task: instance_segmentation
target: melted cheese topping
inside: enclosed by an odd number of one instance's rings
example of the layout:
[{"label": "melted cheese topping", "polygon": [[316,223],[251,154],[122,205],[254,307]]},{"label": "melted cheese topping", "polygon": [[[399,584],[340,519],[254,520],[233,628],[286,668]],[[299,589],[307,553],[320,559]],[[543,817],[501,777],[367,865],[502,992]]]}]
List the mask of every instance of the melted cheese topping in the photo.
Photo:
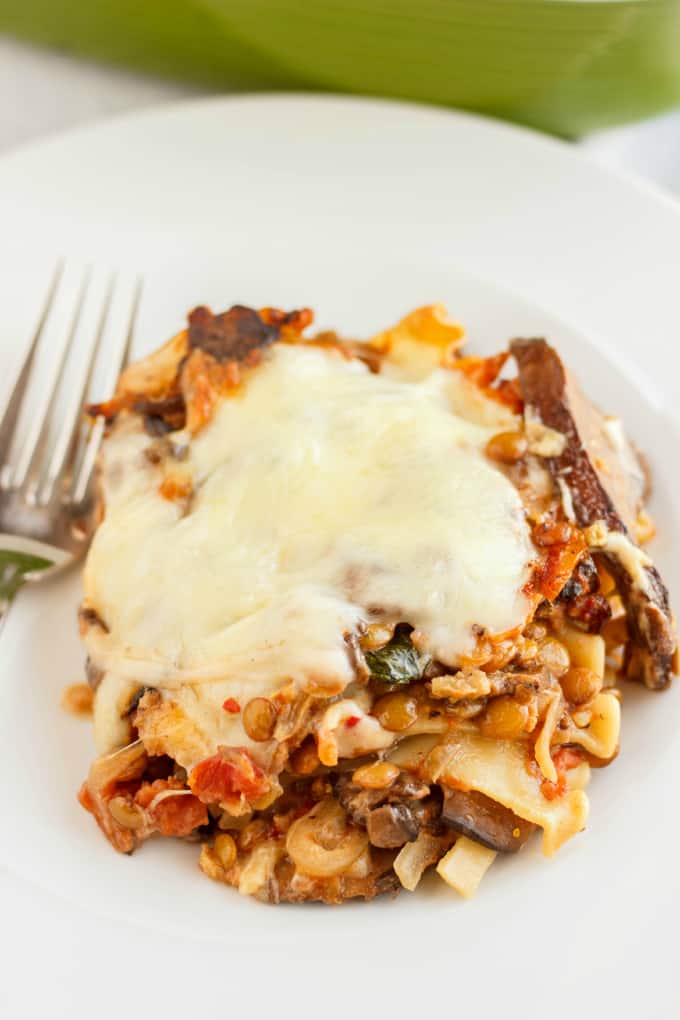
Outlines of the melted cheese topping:
[{"label": "melted cheese topping", "polygon": [[508,410],[485,399],[456,371],[437,369],[415,379],[400,366],[375,376],[361,363],[315,347],[276,345],[236,395],[222,399],[211,422],[195,438],[174,434],[187,448],[181,468],[192,479],[193,493],[188,508],[160,497],[164,468],[151,464],[142,451],[151,443],[136,416],[121,416],[103,450],[103,480],[106,515],[91,548],[84,575],[86,604],[96,608],[110,632],[92,626],[84,639],[94,663],[119,679],[167,688],[195,714],[220,743],[243,742],[240,719],[220,710],[227,695],[243,702],[292,682],[297,689],[337,695],[355,676],[346,636],[368,620],[409,621],[417,630],[421,650],[455,667],[475,647],[474,625],[493,635],[521,626],[530,607],[522,591],[534,553],[519,496],[509,481],[482,453],[489,436],[507,425]]}]

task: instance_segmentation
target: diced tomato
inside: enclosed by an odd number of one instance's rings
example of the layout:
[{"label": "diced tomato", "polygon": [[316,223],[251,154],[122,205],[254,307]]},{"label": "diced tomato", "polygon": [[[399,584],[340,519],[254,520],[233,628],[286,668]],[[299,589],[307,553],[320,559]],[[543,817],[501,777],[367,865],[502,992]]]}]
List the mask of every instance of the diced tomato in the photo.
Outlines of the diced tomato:
[{"label": "diced tomato", "polygon": [[519,385],[517,379],[506,379],[498,382],[495,388],[489,391],[489,395],[494,396],[495,394],[495,399],[509,407],[516,414],[520,414],[524,406],[524,402],[519,389]]},{"label": "diced tomato", "polygon": [[345,726],[348,728],[353,728],[361,721],[361,717],[353,715],[348,717],[345,721]]},{"label": "diced tomato", "polygon": [[162,498],[170,502],[180,501],[185,499],[191,494],[192,486],[190,479],[181,479],[169,477],[163,480],[159,487],[158,491]]},{"label": "diced tomato", "polygon": [[[147,810],[150,823],[164,836],[173,837],[181,837],[189,835],[195,828],[208,823],[208,814],[206,806],[195,796],[186,792],[186,787],[179,781],[172,778],[168,780],[156,780],[152,783],[144,782],[135,796],[135,803]],[[158,797],[158,803],[152,803]],[[159,794],[166,795],[159,798]],[[172,792],[177,792],[173,797]]]},{"label": "diced tomato", "polygon": [[282,339],[287,340],[296,339],[314,319],[314,312],[308,308],[297,309],[286,313],[278,309],[270,307],[266,307],[259,310],[260,317],[265,323],[278,327]]},{"label": "diced tomato", "polygon": [[105,800],[100,796],[95,795],[86,780],[82,785],[78,793],[78,800],[83,807],[94,816],[98,826],[117,851],[124,853],[129,853],[135,848],[135,838],[131,830],[125,829],[115,824],[107,809]]},{"label": "diced tomato", "polygon": [[238,747],[220,747],[215,754],[201,762],[193,769],[189,778],[190,787],[203,803],[220,803],[243,796],[250,801],[255,800],[269,791],[270,783],[262,770],[255,762],[247,749]]},{"label": "diced tomato", "polygon": [[466,356],[458,359],[453,363],[453,367],[460,371],[477,386],[482,389],[489,387],[497,378],[509,356],[507,351],[490,357]]},{"label": "diced tomato", "polygon": [[558,778],[556,783],[544,778],[540,788],[542,794],[547,800],[551,801],[563,795],[567,791],[566,778],[562,773]]},{"label": "diced tomato", "polygon": [[583,753],[578,749],[567,746],[563,746],[556,751],[552,756],[554,762],[558,773],[566,771],[577,767],[583,763],[584,759]]},{"label": "diced tomato", "polygon": [[240,705],[236,699],[230,697],[226,699],[223,703],[222,708],[229,713],[236,714],[240,712]]},{"label": "diced tomato", "polygon": [[207,824],[209,820],[206,806],[195,796],[178,796],[165,798],[152,810],[152,819],[156,823],[161,834],[165,836],[183,837],[189,835],[194,829]]},{"label": "diced tomato", "polygon": [[566,541],[548,545],[546,558],[537,570],[532,581],[533,589],[542,595],[545,599],[552,601],[558,596],[564,586],[570,578],[576,565],[586,548],[585,540],[582,533],[575,528],[571,528],[569,535]]},{"label": "diced tomato", "polygon": [[161,779],[151,782],[147,781],[143,782],[137,791],[134,796],[134,802],[143,808],[147,809],[156,796],[169,790],[180,791],[186,788],[184,784],[179,780],[172,777],[168,779]]},{"label": "diced tomato", "polygon": [[570,747],[561,747],[551,755],[558,774],[558,779],[556,783],[546,779],[541,783],[541,792],[548,801],[563,795],[567,792],[567,786],[566,771],[578,767],[584,760],[583,754],[577,749]]},{"label": "diced tomato", "polygon": [[94,801],[88,786],[87,782],[83,782],[77,794],[77,798],[82,807],[90,813],[95,814],[95,806]]},{"label": "diced tomato", "polygon": [[523,407],[523,402],[516,379],[508,380],[498,380],[499,375],[503,368],[509,356],[508,351],[500,354],[486,358],[473,356],[465,356],[452,361],[451,366],[462,373],[482,392],[489,398],[508,407],[516,413],[520,413]]}]

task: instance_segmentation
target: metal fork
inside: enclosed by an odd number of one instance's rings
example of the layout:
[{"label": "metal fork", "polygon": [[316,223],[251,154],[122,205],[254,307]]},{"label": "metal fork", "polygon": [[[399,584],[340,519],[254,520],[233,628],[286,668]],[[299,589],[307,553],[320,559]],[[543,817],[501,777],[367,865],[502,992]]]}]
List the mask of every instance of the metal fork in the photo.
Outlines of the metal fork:
[{"label": "metal fork", "polygon": [[[16,591],[27,581],[35,581],[71,563],[86,550],[94,529],[92,486],[93,470],[105,423],[100,417],[88,427],[82,414],[100,352],[106,351],[107,367],[105,393],[112,393],[119,373],[128,362],[141,291],[141,279],[129,287],[121,287],[115,275],[98,276],[93,286],[93,270],[73,271],[62,263],[56,268],[30,344],[10,383],[8,402],[0,420],[0,623]],[[46,363],[44,378],[37,377],[37,361]],[[48,359],[35,357],[45,349]],[[39,394],[33,393],[39,383]]]}]

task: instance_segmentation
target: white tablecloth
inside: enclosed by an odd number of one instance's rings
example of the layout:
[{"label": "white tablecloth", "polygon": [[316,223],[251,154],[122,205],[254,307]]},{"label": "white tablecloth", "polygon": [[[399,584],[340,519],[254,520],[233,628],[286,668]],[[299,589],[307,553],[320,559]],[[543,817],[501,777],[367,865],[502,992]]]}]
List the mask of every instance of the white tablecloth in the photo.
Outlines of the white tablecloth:
[{"label": "white tablecloth", "polygon": [[[114,922],[99,920],[63,904],[58,899],[0,870],[0,898],[2,921],[0,932],[0,1016],[8,1018],[42,1016],[61,1017],[134,1015],[135,990],[146,978],[142,970],[131,968],[133,961],[144,959],[139,947],[132,948],[130,932]],[[51,133],[114,114],[201,93],[199,88],[145,77],[39,50],[0,38],[0,154]],[[680,194],[680,111],[638,126],[599,134],[582,143],[597,160],[642,176]],[[100,927],[106,926],[108,946],[120,936],[120,958],[110,962],[111,988],[102,989],[102,998],[89,1009],[80,994],[82,961],[91,957],[92,947],[101,938]],[[170,1014],[164,1002],[163,1016],[192,1015],[192,985],[178,979],[173,985],[175,1011]],[[205,946],[204,974],[218,974],[224,966],[219,946]],[[182,959],[181,949],[175,941],[172,951]],[[45,848],[45,866],[49,867],[49,847]],[[156,937],[142,934],[135,941]]]}]

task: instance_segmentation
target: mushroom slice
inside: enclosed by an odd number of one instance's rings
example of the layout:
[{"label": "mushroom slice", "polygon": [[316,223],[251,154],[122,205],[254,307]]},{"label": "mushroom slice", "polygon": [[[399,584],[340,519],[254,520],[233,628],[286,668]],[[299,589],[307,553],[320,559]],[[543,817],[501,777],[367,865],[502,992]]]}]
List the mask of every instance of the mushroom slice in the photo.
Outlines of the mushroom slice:
[{"label": "mushroom slice", "polygon": [[389,803],[375,809],[370,812],[367,817],[367,832],[372,845],[383,848],[397,848],[402,846],[406,843],[415,841],[419,833],[420,827],[417,819],[408,805],[401,803]]},{"label": "mushroom slice", "polygon": [[669,684],[673,670],[673,659],[677,641],[666,588],[651,560],[632,540],[635,520],[641,509],[645,483],[644,471],[632,447],[619,430],[612,436],[611,423],[589,403],[553,348],[541,339],[517,339],[510,346],[519,366],[519,384],[525,404],[525,417],[565,437],[561,450],[544,460],[558,488],[569,493],[570,510],[579,526],[584,529],[591,548],[602,556],[615,579],[626,608],[631,639],[626,658],[626,673],[629,679],[639,680],[651,689],[662,689]]},{"label": "mushroom slice", "polygon": [[534,824],[518,817],[513,811],[479,792],[442,787],[444,794],[444,800],[441,817],[442,822],[459,833],[469,837],[486,847],[499,852],[515,852],[521,848],[536,828]]}]

